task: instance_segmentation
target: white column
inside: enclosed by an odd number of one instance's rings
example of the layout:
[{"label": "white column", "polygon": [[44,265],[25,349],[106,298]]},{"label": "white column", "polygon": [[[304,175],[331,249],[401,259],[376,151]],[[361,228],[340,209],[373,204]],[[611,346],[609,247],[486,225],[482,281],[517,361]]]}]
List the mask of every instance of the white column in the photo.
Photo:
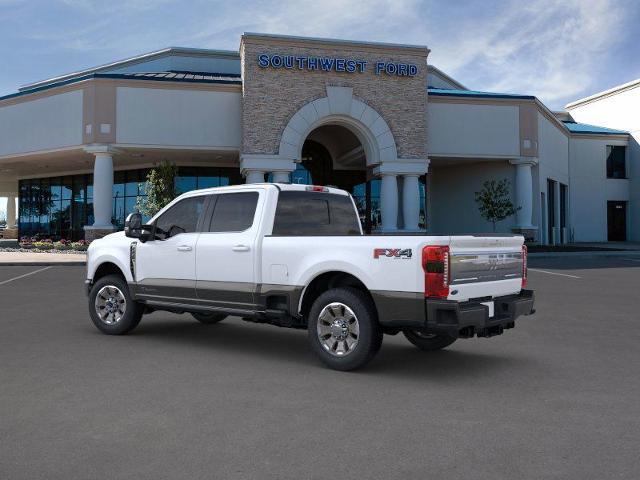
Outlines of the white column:
[{"label": "white column", "polygon": [[6,224],[8,229],[16,228],[16,196],[7,196],[7,207],[6,211],[7,213]]},{"label": "white column", "polygon": [[533,185],[532,166],[536,162],[533,160],[528,160],[518,159],[510,162],[516,166],[516,178],[515,187],[516,207],[520,207],[516,214],[516,218],[517,228],[522,229],[528,229],[535,228],[532,224],[533,200]]},{"label": "white column", "polygon": [[403,213],[404,229],[410,231],[414,231],[418,230],[420,206],[419,175],[415,174],[410,175],[406,174],[403,177]]},{"label": "white column", "polygon": [[381,173],[381,199],[382,231],[393,231],[397,230],[398,204],[398,192],[397,177],[395,173]]},{"label": "white column", "polygon": [[94,223],[92,227],[95,229],[113,229],[111,221],[113,208],[113,160],[112,153],[108,151],[102,152],[95,152],[93,190]]},{"label": "white column", "polygon": [[273,183],[290,183],[289,171],[274,171],[273,174]]},{"label": "white column", "polygon": [[258,183],[264,183],[265,181],[265,171],[261,170],[247,170],[245,174],[246,176],[246,182],[247,184]]}]

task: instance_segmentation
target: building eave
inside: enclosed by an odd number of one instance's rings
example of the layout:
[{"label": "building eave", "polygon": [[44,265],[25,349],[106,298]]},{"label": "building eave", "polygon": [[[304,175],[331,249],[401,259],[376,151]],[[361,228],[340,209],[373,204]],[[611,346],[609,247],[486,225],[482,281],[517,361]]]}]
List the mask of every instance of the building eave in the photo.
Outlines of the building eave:
[{"label": "building eave", "polygon": [[17,91],[21,92],[31,90],[47,85],[79,77],[85,76],[89,74],[102,72],[106,70],[137,64],[153,59],[165,57],[173,54],[177,54],[195,56],[204,56],[234,58],[239,59],[239,53],[234,51],[201,49],[196,48],[176,47],[169,47],[159,50],[112,62],[98,66],[62,75],[20,86]]},{"label": "building eave", "polygon": [[38,93],[70,85],[77,84],[91,80],[101,79],[124,80],[186,84],[232,85],[240,87],[242,84],[241,78],[233,79],[217,79],[213,80],[207,79],[187,79],[165,78],[153,78],[132,74],[92,73],[52,83],[46,84],[41,86],[0,97],[0,102],[17,98],[29,96]]},{"label": "building eave", "polygon": [[590,96],[579,99],[566,105],[564,109],[570,110],[589,103],[630,90],[634,88],[640,87],[640,78],[635,80],[631,81],[604,91],[599,92]]},{"label": "building eave", "polygon": [[459,82],[438,68],[431,64],[428,65],[428,70],[435,73],[435,74],[440,76],[446,80],[447,81],[453,84],[462,90],[469,90],[469,89]]}]

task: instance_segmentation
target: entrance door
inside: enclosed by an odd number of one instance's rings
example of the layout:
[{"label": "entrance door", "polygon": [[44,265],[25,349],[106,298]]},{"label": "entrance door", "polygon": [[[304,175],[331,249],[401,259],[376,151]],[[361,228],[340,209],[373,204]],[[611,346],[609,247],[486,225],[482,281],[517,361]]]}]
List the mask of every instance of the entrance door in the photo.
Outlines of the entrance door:
[{"label": "entrance door", "polygon": [[554,228],[556,225],[555,205],[556,201],[555,194],[555,181],[548,179],[547,182],[547,240],[548,244],[553,244],[557,243],[557,239],[554,238]]},{"label": "entrance door", "polygon": [[608,241],[626,241],[626,233],[627,229],[626,220],[627,202],[621,201],[607,201]]}]

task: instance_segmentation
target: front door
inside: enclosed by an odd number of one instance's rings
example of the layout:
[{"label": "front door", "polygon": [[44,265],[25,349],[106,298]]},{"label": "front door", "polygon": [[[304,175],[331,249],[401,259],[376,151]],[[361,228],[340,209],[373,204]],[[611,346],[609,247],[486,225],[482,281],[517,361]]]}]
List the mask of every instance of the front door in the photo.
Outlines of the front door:
[{"label": "front door", "polygon": [[255,294],[256,288],[256,255],[260,213],[261,197],[264,197],[264,191],[243,191],[212,195],[211,209],[213,213],[198,240],[196,255],[196,284],[198,300],[202,305],[229,310],[238,310],[238,315],[245,311],[254,311],[256,304]]},{"label": "front door", "polygon": [[626,209],[627,202],[621,201],[607,201],[608,241],[626,241],[626,233],[627,229],[626,220]]},{"label": "front door", "polygon": [[196,246],[199,235],[202,214],[206,197],[201,195],[183,199],[161,214],[154,222],[162,239],[151,240],[144,243],[138,241],[136,247],[135,278],[137,282],[137,295],[145,300],[166,301],[176,303],[194,303],[196,299],[195,283],[196,279]]}]

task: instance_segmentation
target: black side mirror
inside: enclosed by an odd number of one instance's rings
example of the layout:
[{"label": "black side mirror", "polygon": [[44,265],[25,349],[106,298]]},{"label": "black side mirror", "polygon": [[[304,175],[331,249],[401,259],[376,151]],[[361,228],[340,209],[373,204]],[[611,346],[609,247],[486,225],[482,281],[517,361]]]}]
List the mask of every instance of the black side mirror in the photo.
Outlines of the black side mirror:
[{"label": "black side mirror", "polygon": [[139,212],[135,212],[128,215],[125,221],[125,225],[124,230],[126,236],[132,238],[140,238],[143,232],[142,225],[143,227],[142,216]]}]

